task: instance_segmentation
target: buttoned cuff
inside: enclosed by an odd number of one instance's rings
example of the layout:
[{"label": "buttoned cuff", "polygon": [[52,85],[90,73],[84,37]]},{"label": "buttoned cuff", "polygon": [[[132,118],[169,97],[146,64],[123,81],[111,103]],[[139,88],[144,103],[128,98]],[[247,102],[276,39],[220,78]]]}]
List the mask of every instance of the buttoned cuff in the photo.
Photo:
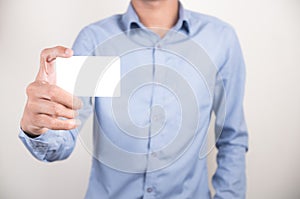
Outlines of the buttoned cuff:
[{"label": "buttoned cuff", "polygon": [[43,160],[46,155],[48,148],[48,136],[49,132],[48,131],[44,133],[37,137],[33,138],[32,138],[25,134],[25,132],[21,129],[20,128],[19,137],[23,143],[33,156],[40,160]]}]

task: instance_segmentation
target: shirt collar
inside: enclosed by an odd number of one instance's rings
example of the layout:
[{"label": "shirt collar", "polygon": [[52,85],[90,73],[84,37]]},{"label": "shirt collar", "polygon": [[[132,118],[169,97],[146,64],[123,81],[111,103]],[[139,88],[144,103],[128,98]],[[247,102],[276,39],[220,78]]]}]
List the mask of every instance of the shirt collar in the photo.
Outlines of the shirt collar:
[{"label": "shirt collar", "polygon": [[[140,22],[139,18],[136,13],[131,3],[130,3],[126,12],[122,16],[122,22],[125,28],[125,31],[129,31],[135,28],[145,28],[145,26]],[[190,32],[190,25],[188,12],[185,10],[180,1],[179,3],[179,18],[176,24],[175,25],[172,29],[177,31],[184,30],[188,35]]]}]

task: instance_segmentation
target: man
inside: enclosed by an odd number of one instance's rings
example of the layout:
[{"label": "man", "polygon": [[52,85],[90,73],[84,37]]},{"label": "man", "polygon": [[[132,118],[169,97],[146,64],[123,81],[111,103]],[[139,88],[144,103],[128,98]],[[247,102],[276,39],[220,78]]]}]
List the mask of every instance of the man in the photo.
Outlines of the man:
[{"label": "man", "polygon": [[[246,187],[245,166],[245,154],[248,148],[248,136],[243,113],[243,99],[245,72],[242,54],[236,35],[229,25],[215,18],[185,10],[177,0],[132,0],[126,13],[122,15],[117,15],[85,27],[80,33],[73,46],[73,50],[60,46],[43,50],[41,54],[40,69],[35,81],[28,86],[27,91],[28,99],[21,122],[21,131],[19,136],[25,145],[35,157],[43,161],[53,161],[65,159],[70,155],[74,147],[80,122],[76,119],[79,112],[79,117],[83,122],[94,109],[94,154],[90,180],[86,198],[145,198],[211,198],[208,186],[206,158],[199,158],[207,131],[212,110],[216,115],[216,145],[218,149],[217,163],[218,168],[213,178],[213,183],[216,193],[214,198],[245,198]],[[55,85],[54,60],[58,57],[68,58],[74,55],[123,55],[125,51],[130,53],[122,58],[121,76],[130,75],[121,85],[121,98],[94,98],[94,105],[89,98],[77,98]],[[123,114],[127,110],[119,100],[133,92],[127,103],[131,119]],[[141,89],[126,91],[134,80],[139,82]],[[209,57],[215,68],[210,65],[208,60],[204,65],[198,61]],[[103,140],[107,138],[118,147],[113,148]],[[163,151],[171,146],[172,141],[178,143],[171,151]],[[122,148],[121,152],[113,152],[117,148]],[[135,127],[128,127],[133,120]],[[144,135],[135,134],[135,129]],[[131,76],[129,72],[138,71]],[[192,65],[201,67],[196,69]],[[161,86],[162,82],[167,86]]]}]

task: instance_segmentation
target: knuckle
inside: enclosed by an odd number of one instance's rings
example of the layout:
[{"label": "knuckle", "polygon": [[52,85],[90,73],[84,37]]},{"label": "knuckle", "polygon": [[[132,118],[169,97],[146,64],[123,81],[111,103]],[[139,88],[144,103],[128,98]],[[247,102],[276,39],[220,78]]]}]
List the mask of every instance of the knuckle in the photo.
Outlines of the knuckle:
[{"label": "knuckle", "polygon": [[47,83],[39,81],[35,81],[31,83],[26,87],[26,93],[28,97],[34,96],[38,94],[39,92],[40,94],[40,89],[44,89],[44,87]]},{"label": "knuckle", "polygon": [[74,122],[70,122],[70,119],[66,124],[66,128],[69,129],[74,129],[76,126]]},{"label": "knuckle", "polygon": [[67,117],[71,119],[71,118],[75,118],[75,114],[74,111],[70,110],[68,110],[65,112]]},{"label": "knuckle", "polygon": [[54,48],[54,49],[59,50],[63,47],[62,46],[56,45]]},{"label": "knuckle", "polygon": [[60,111],[60,112],[63,117],[70,118],[71,115],[69,110],[65,108],[61,107],[59,108],[61,108]]},{"label": "knuckle", "polygon": [[57,117],[58,116],[60,116],[61,112],[59,106],[55,104],[53,104],[52,107],[52,111],[53,115]]},{"label": "knuckle", "polygon": [[46,58],[47,55],[49,51],[49,48],[46,48],[42,50],[40,54],[40,55],[42,58]]},{"label": "knuckle", "polygon": [[57,128],[58,124],[58,121],[55,119],[50,119],[48,122],[48,123],[51,129],[52,128]]},{"label": "knuckle", "polygon": [[70,118],[75,118],[77,115],[77,111],[72,110],[71,112],[70,110]]},{"label": "knuckle", "polygon": [[36,88],[36,83],[34,82],[30,83],[26,88],[26,92],[27,96],[31,96],[34,92]]}]

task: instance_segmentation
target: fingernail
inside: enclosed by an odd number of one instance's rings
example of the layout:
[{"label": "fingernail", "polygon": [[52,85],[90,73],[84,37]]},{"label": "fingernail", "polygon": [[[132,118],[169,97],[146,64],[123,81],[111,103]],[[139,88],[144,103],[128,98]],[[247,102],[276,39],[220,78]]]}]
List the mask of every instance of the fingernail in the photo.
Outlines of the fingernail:
[{"label": "fingernail", "polygon": [[80,126],[81,125],[81,121],[78,119],[76,119],[75,122],[76,126]]},{"label": "fingernail", "polygon": [[82,103],[82,102],[79,98],[75,97],[73,99],[73,109],[77,109],[75,110],[80,109],[81,109],[83,104]]},{"label": "fingernail", "polygon": [[68,48],[66,49],[65,50],[65,55],[70,55],[72,52],[72,50]]},{"label": "fingernail", "polygon": [[79,108],[80,110],[83,106],[83,103],[79,98],[77,104]]}]

